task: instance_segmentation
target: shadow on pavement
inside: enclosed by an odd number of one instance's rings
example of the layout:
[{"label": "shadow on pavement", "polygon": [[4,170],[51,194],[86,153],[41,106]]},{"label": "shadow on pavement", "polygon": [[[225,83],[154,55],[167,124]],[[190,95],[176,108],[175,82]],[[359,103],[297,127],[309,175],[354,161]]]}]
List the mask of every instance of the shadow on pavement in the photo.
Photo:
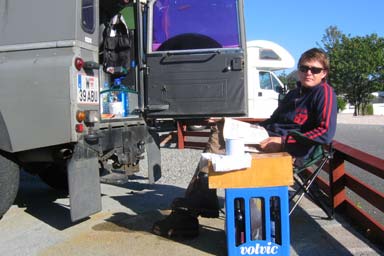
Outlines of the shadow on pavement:
[{"label": "shadow on pavement", "polygon": [[40,178],[32,175],[25,172],[21,172],[21,179],[18,193],[14,203],[21,208],[26,208],[25,211],[29,214],[58,230],[64,230],[88,219],[86,218],[77,222],[72,222],[70,217],[69,202],[61,204],[54,201],[59,199],[68,200],[68,194],[53,189],[40,180]]},{"label": "shadow on pavement", "polygon": [[[138,178],[118,187],[120,192],[115,195],[105,192],[102,196],[117,202],[122,206],[117,209],[112,209],[112,215],[107,211],[108,217],[91,228],[95,231],[117,231],[131,234],[127,239],[131,239],[141,234],[160,243],[166,243],[170,246],[179,246],[191,248],[201,252],[202,254],[221,255],[226,255],[226,239],[224,230],[225,216],[221,214],[219,218],[213,219],[199,218],[200,226],[200,235],[196,238],[189,240],[178,239],[174,240],[156,236],[151,233],[151,229],[154,222],[164,218],[169,212],[161,210],[169,208],[170,203],[173,198],[184,194],[185,189],[173,185],[155,184],[149,184]],[[320,220],[321,216],[310,215],[299,206],[290,218],[291,242],[291,255],[353,255],[350,250],[338,241],[338,237],[334,237],[324,229],[327,225],[342,226],[338,220]],[[71,223],[68,205],[64,203],[60,204],[55,200],[60,199],[67,200],[67,196],[52,190],[37,178],[32,176],[27,179],[22,179],[19,193],[15,202],[20,207],[25,207],[27,213],[58,230],[64,230],[79,223]],[[223,198],[219,199],[223,206]]]}]

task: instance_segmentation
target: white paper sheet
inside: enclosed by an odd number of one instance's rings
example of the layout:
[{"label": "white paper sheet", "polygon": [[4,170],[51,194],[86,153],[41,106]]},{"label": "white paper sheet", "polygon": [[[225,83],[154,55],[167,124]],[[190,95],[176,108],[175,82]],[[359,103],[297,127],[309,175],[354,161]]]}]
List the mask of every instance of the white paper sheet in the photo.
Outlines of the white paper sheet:
[{"label": "white paper sheet", "polygon": [[245,122],[240,121],[230,118],[225,118],[224,126],[223,135],[225,139],[230,138],[239,138],[243,140],[244,144],[258,144],[262,141],[269,137],[268,133],[263,126],[256,125]]},{"label": "white paper sheet", "polygon": [[241,154],[237,155],[221,155],[210,153],[202,153],[202,158],[205,160],[210,160],[212,164],[213,170],[217,172],[224,172],[233,170],[237,170],[251,167],[252,160],[252,156],[248,153]]}]

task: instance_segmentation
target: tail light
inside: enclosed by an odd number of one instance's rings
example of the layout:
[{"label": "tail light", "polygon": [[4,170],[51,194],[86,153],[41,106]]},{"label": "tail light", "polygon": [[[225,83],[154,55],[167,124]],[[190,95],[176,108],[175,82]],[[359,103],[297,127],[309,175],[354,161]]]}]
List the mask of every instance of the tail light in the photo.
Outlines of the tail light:
[{"label": "tail light", "polygon": [[80,111],[79,109],[76,114],[76,120],[80,123],[84,121],[84,123],[88,126],[92,126],[92,124],[99,122],[99,111],[95,110],[86,110]]},{"label": "tail light", "polygon": [[99,122],[99,115],[100,117],[99,111],[95,110],[82,110],[84,111],[79,110],[76,114],[76,119],[79,123],[75,124],[75,129],[77,133],[83,133],[85,129],[84,124],[87,128],[87,134],[83,135],[86,142],[92,145],[97,144],[99,140],[99,136],[94,128],[95,124]]},{"label": "tail light", "polygon": [[83,67],[84,65],[84,60],[82,58],[78,57],[76,58],[75,59],[74,64],[76,69],[80,71]]},{"label": "tail light", "polygon": [[84,121],[86,117],[86,115],[85,111],[77,111],[76,116],[76,120],[80,123]]},{"label": "tail light", "polygon": [[76,124],[75,127],[76,132],[78,133],[82,133],[84,130],[84,125],[82,124]]}]

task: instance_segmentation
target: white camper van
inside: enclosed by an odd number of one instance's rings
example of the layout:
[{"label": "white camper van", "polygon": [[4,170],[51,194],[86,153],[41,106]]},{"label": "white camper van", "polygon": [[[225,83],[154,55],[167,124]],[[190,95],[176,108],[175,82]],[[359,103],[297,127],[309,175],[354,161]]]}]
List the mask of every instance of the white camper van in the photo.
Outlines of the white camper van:
[{"label": "white camper van", "polygon": [[283,83],[278,78],[274,72],[275,71],[286,69],[294,67],[294,60],[292,55],[285,49],[279,45],[273,42],[264,40],[255,40],[253,41],[248,41],[247,45],[248,97],[248,117],[257,118],[269,118],[273,111],[277,108],[279,95],[284,87]]}]

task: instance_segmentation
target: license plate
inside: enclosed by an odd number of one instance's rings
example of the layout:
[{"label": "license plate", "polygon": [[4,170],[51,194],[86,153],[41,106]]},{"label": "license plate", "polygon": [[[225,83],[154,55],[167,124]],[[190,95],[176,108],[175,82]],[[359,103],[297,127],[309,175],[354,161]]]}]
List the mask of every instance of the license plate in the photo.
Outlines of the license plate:
[{"label": "license plate", "polygon": [[96,105],[99,104],[99,92],[98,79],[97,77],[89,76],[82,74],[78,74],[77,81],[77,103],[82,104],[92,104]]}]

